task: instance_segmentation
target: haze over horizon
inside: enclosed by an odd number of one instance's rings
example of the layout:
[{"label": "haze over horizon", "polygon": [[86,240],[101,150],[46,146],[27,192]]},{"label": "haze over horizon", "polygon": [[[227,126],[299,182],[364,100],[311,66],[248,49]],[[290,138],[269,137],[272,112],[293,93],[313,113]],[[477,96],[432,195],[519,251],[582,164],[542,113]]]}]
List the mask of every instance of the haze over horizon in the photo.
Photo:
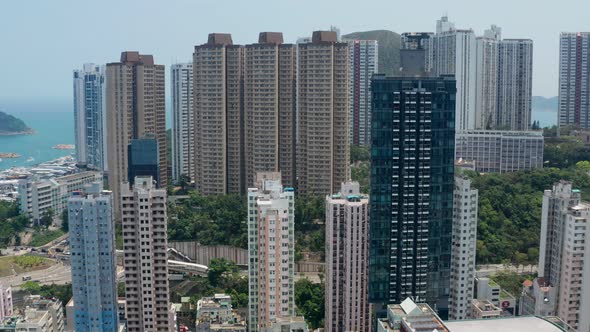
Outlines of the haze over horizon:
[{"label": "haze over horizon", "polygon": [[472,28],[478,36],[492,24],[501,26],[503,38],[529,38],[534,40],[533,95],[549,97],[557,96],[559,43],[559,32],[588,30],[585,14],[590,10],[590,2],[567,1],[567,6],[562,3],[544,3],[542,7],[535,0],[515,1],[500,0],[490,5],[454,0],[444,2],[425,0],[416,11],[410,3],[406,6],[386,0],[373,0],[361,2],[345,0],[283,2],[258,0],[240,2],[231,0],[203,1],[175,0],[166,2],[133,0],[121,2],[112,0],[101,1],[100,6],[71,0],[57,0],[49,2],[39,2],[28,0],[10,0],[3,3],[5,9],[0,14],[0,29],[5,32],[0,60],[2,64],[0,87],[0,100],[29,99],[66,99],[72,96],[72,71],[91,61],[98,64],[118,61],[121,50],[134,50],[154,55],[157,63],[166,65],[167,75],[171,63],[190,61],[194,45],[204,43],[209,32],[230,32],[236,44],[254,43],[260,31],[282,31],[286,42],[293,42],[299,37],[310,35],[312,31],[337,26],[343,34],[352,32],[384,29],[400,33],[412,31],[434,31],[437,19],[446,14],[459,30]]}]

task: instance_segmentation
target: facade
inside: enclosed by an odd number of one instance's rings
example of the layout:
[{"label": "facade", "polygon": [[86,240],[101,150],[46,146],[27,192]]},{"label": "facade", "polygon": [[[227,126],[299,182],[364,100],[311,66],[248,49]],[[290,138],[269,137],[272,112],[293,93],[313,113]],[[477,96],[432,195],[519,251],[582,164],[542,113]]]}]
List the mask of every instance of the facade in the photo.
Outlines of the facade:
[{"label": "facade", "polygon": [[326,245],[325,325],[326,331],[371,331],[370,306],[368,300],[368,256],[369,200],[367,196],[361,195],[358,182],[348,182],[343,184],[338,194],[326,196]]},{"label": "facade", "polygon": [[[547,302],[555,302],[556,306],[552,311],[549,307],[543,309],[555,312],[555,314],[573,328],[579,331],[590,331],[590,319],[585,313],[590,312],[590,284],[587,277],[590,273],[590,247],[586,241],[590,236],[590,204],[581,201],[580,191],[572,188],[572,183],[561,181],[550,190],[544,191],[541,226],[541,240],[539,262],[539,272],[536,282],[549,289],[540,288],[539,290],[549,295]],[[550,297],[551,293],[557,295],[556,299]],[[556,291],[550,289],[555,287]]]},{"label": "facade", "polygon": [[67,200],[72,193],[83,189],[85,185],[91,183],[102,180],[101,174],[97,172],[89,171],[87,172],[76,173],[64,176],[46,180],[39,180],[32,178],[19,181],[19,208],[22,213],[28,215],[31,221],[38,224],[43,216],[49,211],[52,211],[55,220],[60,220],[61,213],[67,207]]},{"label": "facade", "polygon": [[193,181],[195,177],[194,161],[195,157],[194,142],[194,133],[193,92],[193,63],[180,63],[171,65],[171,83],[172,105],[172,159],[171,163],[172,171],[172,180],[177,182],[182,174],[186,176]]},{"label": "facade", "polygon": [[106,127],[105,104],[104,100],[105,78],[104,68],[93,64],[84,64],[83,69],[74,71],[73,76],[74,100],[75,136],[76,156],[77,164],[84,165],[91,169],[103,171],[107,169],[106,140],[107,136],[106,131]]},{"label": "facade", "polygon": [[424,72],[431,73],[433,69],[434,54],[433,39],[434,33],[430,32],[407,32],[401,34],[401,49],[406,50],[414,50],[419,49],[424,50]]},{"label": "facade", "polygon": [[447,316],[448,304],[452,241],[455,127],[454,129],[456,82],[452,77],[398,77],[388,78],[377,74],[372,81],[373,107],[372,128],[369,257],[369,301],[375,305],[375,310],[378,318],[385,313],[387,304],[398,303],[410,296],[436,307],[443,317]]},{"label": "facade", "polygon": [[232,310],[231,297],[225,294],[216,294],[212,297],[206,297],[199,300],[197,304],[196,321],[196,327],[195,331],[200,332],[223,331],[242,332],[246,332],[247,328],[245,320],[234,310]]},{"label": "facade", "polygon": [[519,304],[519,315],[531,315],[552,316],[556,316],[557,300],[557,288],[551,286],[551,284],[545,278],[539,277],[531,281],[526,279],[523,283],[523,292],[522,292]]},{"label": "facade", "polygon": [[522,170],[526,170],[543,167],[543,156],[544,138],[541,131],[510,131],[488,130],[472,130],[457,134],[456,151],[456,159],[471,160],[475,162],[475,167],[478,172],[487,173],[499,173],[512,172]]},{"label": "facade", "polygon": [[86,186],[83,192],[74,192],[68,200],[68,212],[70,241],[73,300],[75,304],[73,322],[76,331],[118,331],[116,269],[115,246],[115,224],[113,219],[112,196],[111,191],[102,191],[102,183],[97,182]]},{"label": "facade", "polygon": [[0,285],[0,321],[4,319],[5,317],[9,317],[13,315],[13,309],[12,290],[10,286],[8,286]]},{"label": "facade", "polygon": [[172,331],[174,319],[170,317],[167,256],[166,189],[156,189],[152,177],[136,177],[132,189],[128,184],[124,184],[121,189],[121,207],[123,234],[127,323],[127,331]]},{"label": "facade", "polygon": [[283,186],[294,186],[296,180],[295,176],[296,94],[296,45],[283,43],[283,35],[279,32],[260,32],[258,43],[245,45],[244,84],[244,138],[246,181],[246,186],[251,187],[254,183],[257,172],[281,172]]},{"label": "facade", "polygon": [[525,131],[530,129],[531,125],[531,116],[533,53],[533,41],[529,39],[504,39],[498,43],[499,56],[498,71],[497,116],[496,127],[502,129]]},{"label": "facade", "polygon": [[[108,184],[113,193],[113,202],[120,202],[119,195],[121,184],[128,182],[128,146],[131,140],[153,134],[158,142],[160,175],[157,186],[165,188],[167,184],[167,164],[166,141],[165,108],[165,71],[164,66],[155,64],[152,55],[145,55],[134,52],[122,52],[120,62],[107,64],[106,76],[107,80],[106,93],[107,126],[108,136],[107,142],[108,152]],[[119,221],[118,205],[115,204],[115,218]]]},{"label": "facade", "polygon": [[349,144],[368,146],[370,145],[371,101],[371,77],[378,72],[378,42],[375,40],[353,40],[348,41],[349,53],[349,115],[350,129],[349,127],[350,140]]},{"label": "facade", "polygon": [[297,143],[297,188],[300,194],[328,195],[339,190],[340,183],[345,182],[349,177],[349,90],[348,65],[349,61],[348,44],[337,41],[336,31],[314,31],[311,43],[298,43],[297,96],[297,112],[298,116]]},{"label": "facade", "polygon": [[281,175],[277,171],[269,173],[257,173],[256,187],[248,189],[248,228],[249,240],[248,244],[249,260],[248,270],[249,276],[249,331],[264,331],[273,319],[295,316],[294,291],[294,191],[291,187],[283,189],[281,182]]},{"label": "facade", "polygon": [[435,76],[448,75],[454,75],[456,82],[456,104],[455,127],[458,132],[475,128],[476,124],[476,82],[477,78],[476,71],[476,49],[477,47],[476,38],[473,30],[459,30],[454,28],[454,24],[450,23],[446,17],[444,17],[437,22],[437,32],[433,37],[433,72]]},{"label": "facade", "polygon": [[243,91],[242,86],[243,82],[244,46],[234,45],[230,34],[224,34],[214,33],[209,35],[207,44],[195,46],[193,56],[193,99],[195,166],[195,184],[198,191],[203,195],[240,193],[244,192],[245,185],[244,164],[243,160],[244,152],[244,126]]},{"label": "facade", "polygon": [[466,319],[469,314],[471,301],[474,297],[473,282],[475,274],[476,243],[478,207],[478,190],[471,187],[471,180],[465,176],[460,175],[455,177],[455,182],[453,206],[453,226],[452,233],[453,242],[451,258],[451,272],[449,306],[449,319],[454,320]]},{"label": "facade", "polygon": [[158,141],[154,138],[142,138],[138,139],[132,139],[128,147],[128,176],[129,182],[133,185],[135,177],[140,176],[151,176],[158,184],[160,179],[159,154]]},{"label": "facade", "polygon": [[590,68],[590,32],[561,32],[560,38],[559,91],[558,122],[559,126],[566,126],[570,125],[584,129],[590,128],[590,73],[587,68]]},{"label": "facade", "polygon": [[476,80],[476,109],[475,128],[480,129],[492,129],[496,127],[497,115],[498,76],[499,60],[498,45],[500,36],[499,33],[491,33],[491,30],[486,30],[485,36],[476,38],[476,69],[477,73]]}]

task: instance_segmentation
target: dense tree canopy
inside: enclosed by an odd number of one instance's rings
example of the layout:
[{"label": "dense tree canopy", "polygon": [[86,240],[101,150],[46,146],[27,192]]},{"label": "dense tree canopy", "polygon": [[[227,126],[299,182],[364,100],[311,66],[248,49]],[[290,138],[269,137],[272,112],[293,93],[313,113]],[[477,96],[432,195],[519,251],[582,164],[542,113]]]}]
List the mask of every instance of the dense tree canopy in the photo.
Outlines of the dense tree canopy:
[{"label": "dense tree canopy", "polygon": [[237,195],[231,195],[203,196],[191,191],[189,198],[181,203],[169,205],[168,232],[168,236],[170,240],[195,240],[204,245],[229,245],[247,249],[247,225],[246,218],[247,210],[245,197]]},{"label": "dense tree canopy", "polygon": [[18,237],[18,233],[24,230],[28,226],[29,222],[27,217],[19,214],[18,204],[15,202],[0,201],[0,247],[6,247],[14,239],[18,245],[21,241]]},{"label": "dense tree canopy", "polygon": [[539,247],[539,241],[542,199],[543,191],[552,188],[553,184],[562,179],[572,181],[576,187],[582,190],[583,197],[590,198],[590,179],[584,170],[573,168],[564,169],[550,168],[501,174],[490,174],[480,175],[473,172],[467,172],[473,180],[473,186],[479,190],[479,213],[477,235],[477,263],[493,263],[512,262],[518,265],[535,263],[538,258],[538,251],[529,249]]},{"label": "dense tree canopy", "polygon": [[324,288],[324,284],[316,284],[312,283],[306,278],[298,280],[295,284],[295,303],[300,314],[304,316],[311,329],[316,329],[324,326],[325,307]]}]

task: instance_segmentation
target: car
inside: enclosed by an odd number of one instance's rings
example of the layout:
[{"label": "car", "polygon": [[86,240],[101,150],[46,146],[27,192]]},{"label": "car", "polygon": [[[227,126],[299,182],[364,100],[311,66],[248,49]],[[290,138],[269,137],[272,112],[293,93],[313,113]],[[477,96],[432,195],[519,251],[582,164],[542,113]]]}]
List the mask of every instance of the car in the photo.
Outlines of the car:
[{"label": "car", "polygon": [[31,252],[33,252],[37,251],[37,249],[33,247],[31,248]]},{"label": "car", "polygon": [[45,248],[43,248],[42,247],[41,252],[46,253],[49,251]]},{"label": "car", "polygon": [[22,279],[22,281],[28,281],[32,280],[32,277],[30,276],[23,276]]}]

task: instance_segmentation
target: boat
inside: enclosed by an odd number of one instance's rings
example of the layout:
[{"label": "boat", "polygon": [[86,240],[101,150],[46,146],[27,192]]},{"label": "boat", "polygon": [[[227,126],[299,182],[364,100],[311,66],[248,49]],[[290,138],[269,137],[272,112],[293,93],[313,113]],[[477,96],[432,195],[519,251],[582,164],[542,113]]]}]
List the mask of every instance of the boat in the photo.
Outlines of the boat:
[{"label": "boat", "polygon": [[33,162],[34,160],[34,158],[32,157],[30,157],[26,159],[26,162]]}]

